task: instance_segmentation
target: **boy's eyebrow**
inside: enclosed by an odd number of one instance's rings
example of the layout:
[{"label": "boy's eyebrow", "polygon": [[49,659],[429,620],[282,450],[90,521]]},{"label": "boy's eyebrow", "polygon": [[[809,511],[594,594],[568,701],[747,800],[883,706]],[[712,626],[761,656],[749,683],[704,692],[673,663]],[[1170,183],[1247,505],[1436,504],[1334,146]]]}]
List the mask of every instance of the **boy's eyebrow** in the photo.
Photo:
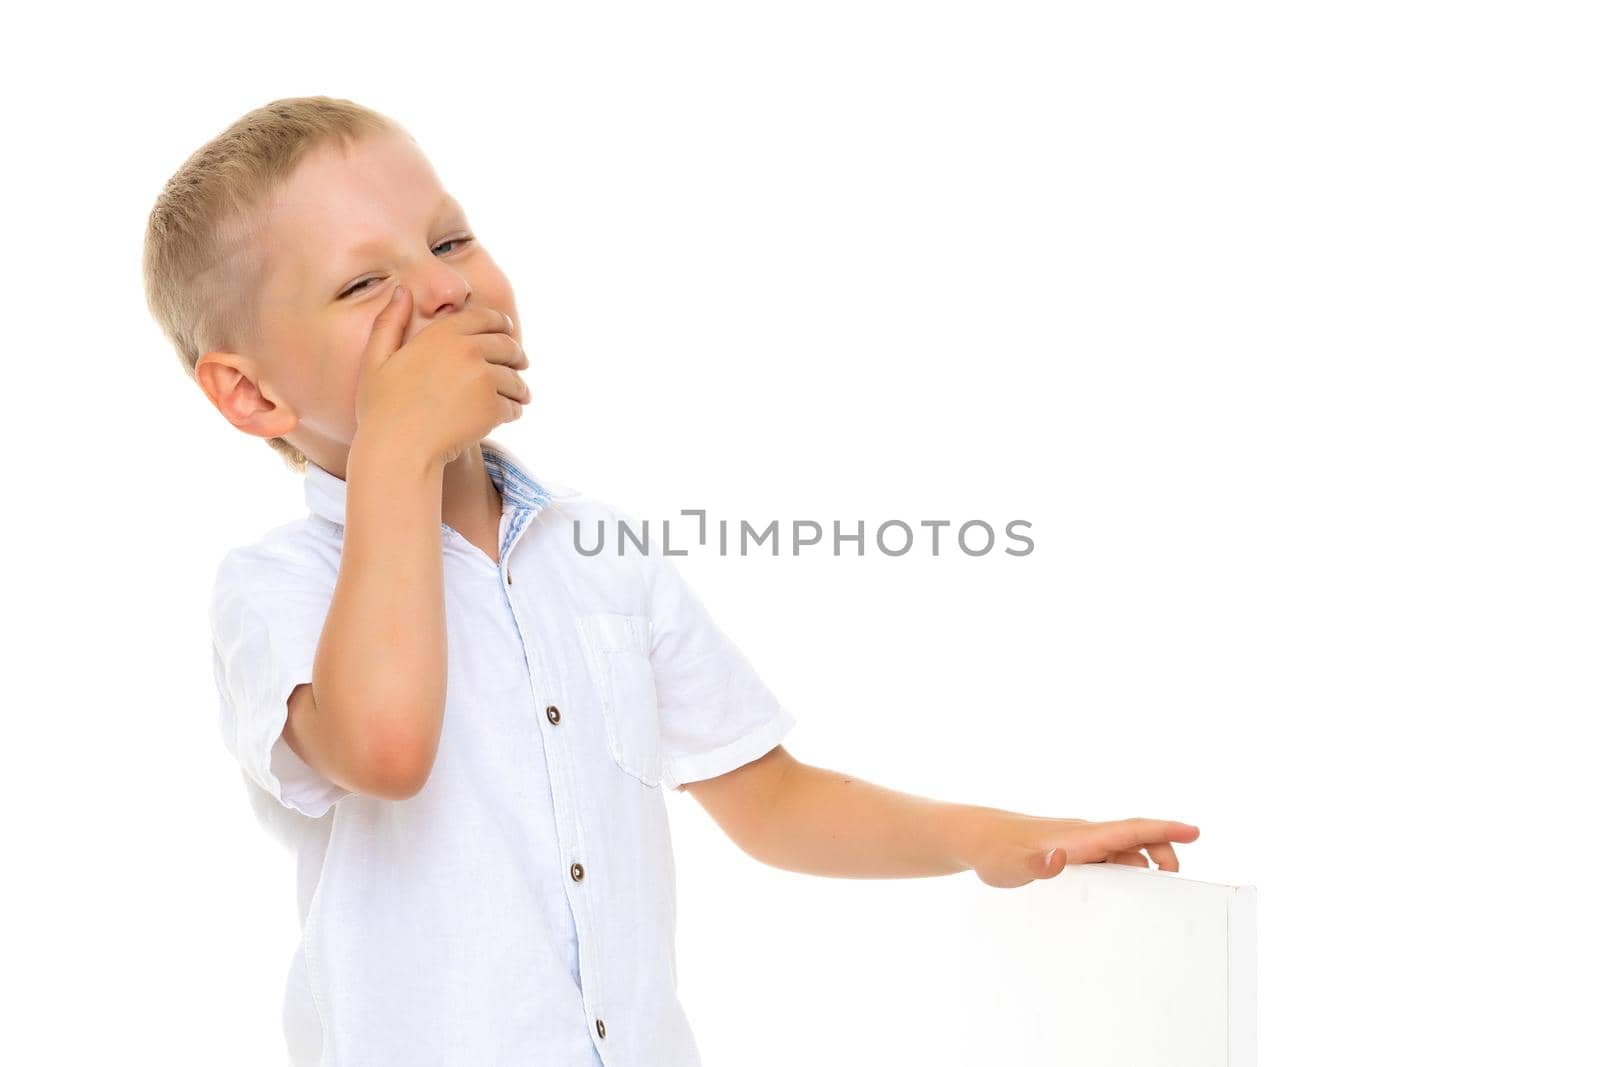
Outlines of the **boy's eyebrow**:
[{"label": "boy's eyebrow", "polygon": [[[359,243],[344,252],[340,261],[355,259],[376,251],[384,242],[387,238],[380,236]],[[439,203],[435,210],[435,218],[444,213],[446,209],[452,207],[459,211],[460,205],[451,194],[446,193]]]}]

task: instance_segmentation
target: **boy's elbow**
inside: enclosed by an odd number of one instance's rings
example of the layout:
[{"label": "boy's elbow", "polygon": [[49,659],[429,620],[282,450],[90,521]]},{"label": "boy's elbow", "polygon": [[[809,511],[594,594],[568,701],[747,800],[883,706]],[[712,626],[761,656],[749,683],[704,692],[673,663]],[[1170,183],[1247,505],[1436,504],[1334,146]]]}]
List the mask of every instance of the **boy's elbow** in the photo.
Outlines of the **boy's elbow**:
[{"label": "boy's elbow", "polygon": [[436,754],[436,743],[403,729],[390,732],[381,744],[375,746],[369,755],[363,776],[367,788],[359,790],[387,800],[402,800],[411,798],[421,791],[431,774]]},{"label": "boy's elbow", "polygon": [[403,800],[416,795],[428,781],[435,759],[442,715],[439,709],[408,706],[397,701],[376,700],[365,707],[383,709],[380,715],[369,710],[353,715],[331,700],[317,698],[310,685],[300,685],[290,697],[288,718],[284,733],[291,746],[307,763],[354,792],[390,800]]},{"label": "boy's elbow", "polygon": [[437,751],[438,733],[427,725],[440,719],[428,710],[407,708],[392,702],[381,702],[383,715],[368,714],[351,719],[343,719],[342,738],[335,746],[346,754],[339,762],[346,768],[351,788],[357,792],[387,800],[406,800],[420,792],[430,776]]},{"label": "boy's elbow", "polygon": [[390,774],[373,780],[367,788],[359,791],[382,800],[399,801],[410,799],[418,794],[426,783],[427,773],[412,772],[403,774]]}]

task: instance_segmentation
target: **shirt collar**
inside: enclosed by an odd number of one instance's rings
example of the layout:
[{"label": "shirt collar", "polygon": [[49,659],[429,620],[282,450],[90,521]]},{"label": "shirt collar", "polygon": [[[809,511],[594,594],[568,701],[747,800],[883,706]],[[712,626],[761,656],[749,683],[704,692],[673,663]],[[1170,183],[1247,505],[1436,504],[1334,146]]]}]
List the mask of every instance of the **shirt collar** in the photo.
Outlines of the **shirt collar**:
[{"label": "shirt collar", "polygon": [[[505,509],[516,508],[537,512],[550,504],[551,500],[577,495],[574,489],[538,481],[530,474],[525,464],[505,446],[485,438],[480,444],[486,470],[501,495]],[[311,512],[339,525],[344,525],[347,482],[307,458],[304,487],[306,503]]]}]

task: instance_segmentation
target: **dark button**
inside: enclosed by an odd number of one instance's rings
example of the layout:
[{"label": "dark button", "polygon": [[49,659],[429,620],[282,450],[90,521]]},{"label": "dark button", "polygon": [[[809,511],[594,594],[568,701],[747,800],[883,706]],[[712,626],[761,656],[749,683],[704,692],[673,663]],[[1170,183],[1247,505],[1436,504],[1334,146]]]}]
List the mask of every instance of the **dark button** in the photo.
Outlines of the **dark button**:
[{"label": "dark button", "polygon": [[549,721],[553,724],[558,724],[560,720],[560,714],[559,709],[553,705],[546,708],[546,714]]},{"label": "dark button", "polygon": [[507,585],[512,584],[512,573],[508,565],[506,571],[506,575]]},{"label": "dark button", "polygon": [[571,877],[575,881],[582,881],[584,874],[584,869],[580,863],[572,863],[570,870]]},{"label": "dark button", "polygon": [[603,1039],[606,1032],[604,1020],[596,1019],[596,1025],[598,1036]]}]

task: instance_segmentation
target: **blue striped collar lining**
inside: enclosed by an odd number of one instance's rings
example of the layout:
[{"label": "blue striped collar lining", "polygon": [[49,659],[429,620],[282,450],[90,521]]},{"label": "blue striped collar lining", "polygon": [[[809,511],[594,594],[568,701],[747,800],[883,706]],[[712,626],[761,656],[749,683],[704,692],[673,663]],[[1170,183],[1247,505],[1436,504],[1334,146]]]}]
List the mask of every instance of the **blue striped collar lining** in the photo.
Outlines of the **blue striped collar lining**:
[{"label": "blue striped collar lining", "polygon": [[486,439],[481,442],[481,450],[486,470],[506,504],[535,511],[541,510],[550,503],[551,493],[533,478],[511,453],[497,444]]}]

